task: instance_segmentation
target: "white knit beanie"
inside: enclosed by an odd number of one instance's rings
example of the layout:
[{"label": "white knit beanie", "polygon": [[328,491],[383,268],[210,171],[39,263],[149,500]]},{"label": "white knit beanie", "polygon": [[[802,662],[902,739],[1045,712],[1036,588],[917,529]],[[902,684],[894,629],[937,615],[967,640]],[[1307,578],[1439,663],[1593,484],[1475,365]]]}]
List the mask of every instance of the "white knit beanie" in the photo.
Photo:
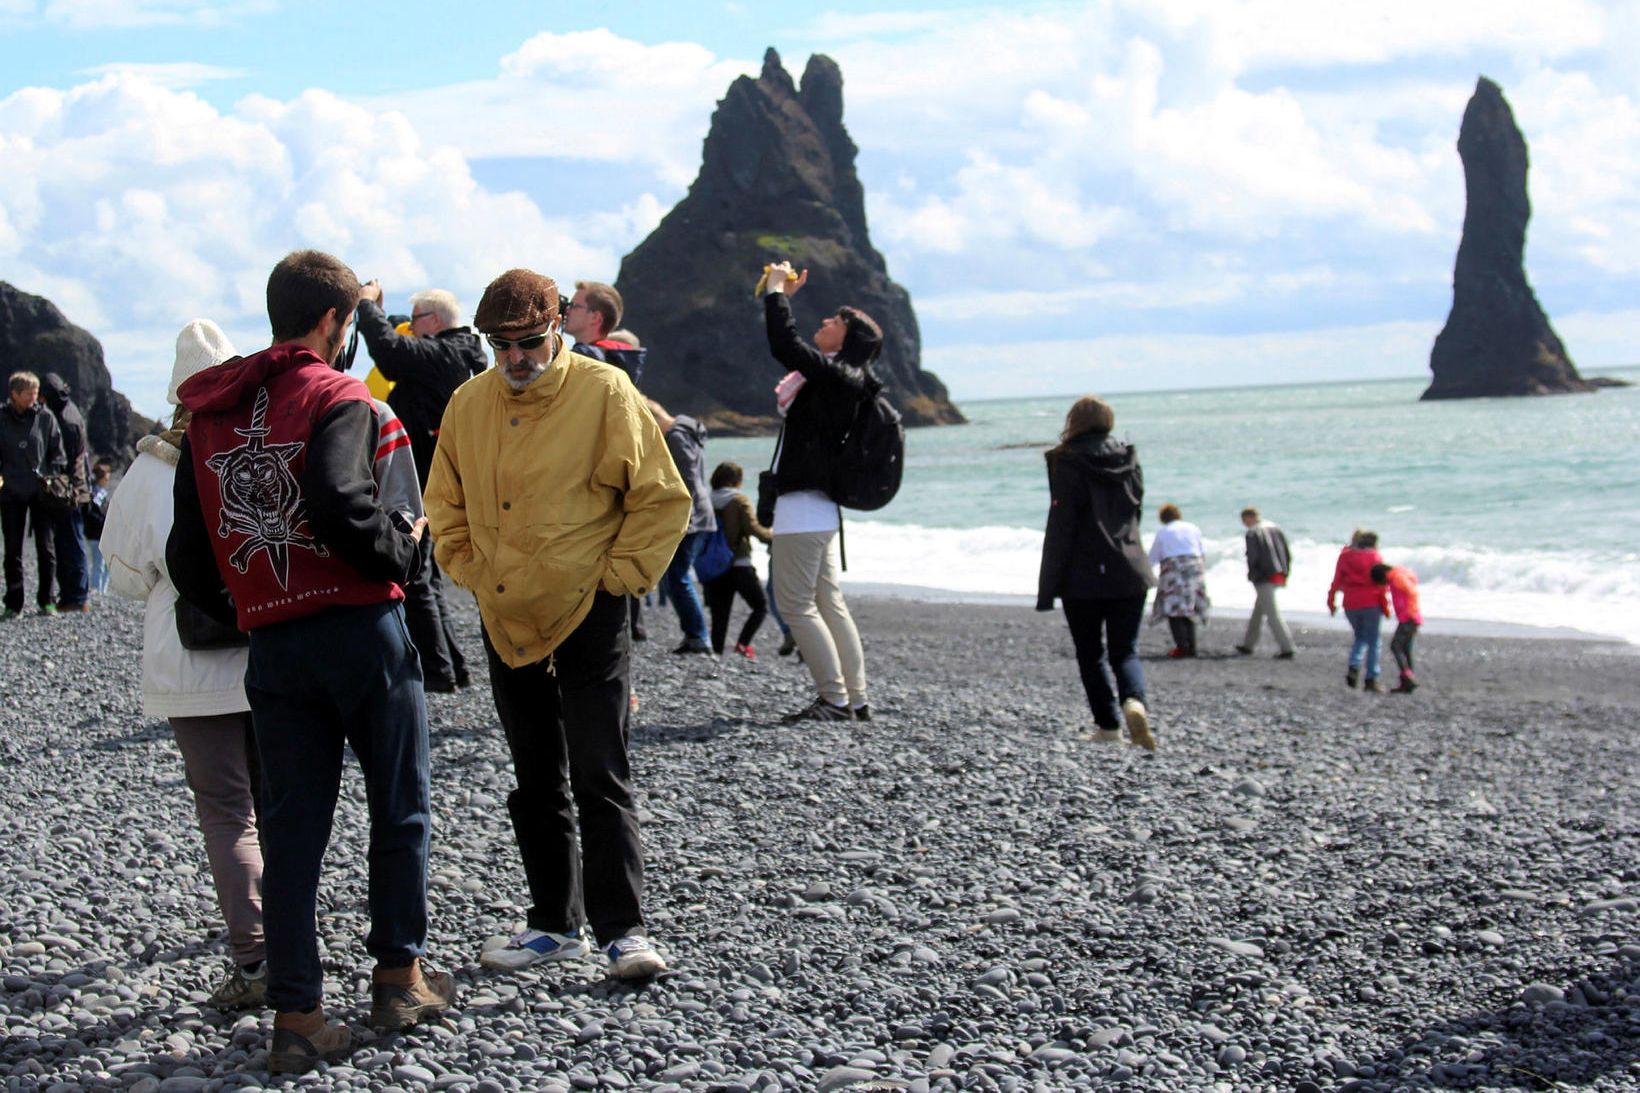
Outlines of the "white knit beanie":
[{"label": "white knit beanie", "polygon": [[196,319],[189,322],[177,336],[175,361],[166,399],[172,405],[180,405],[177,392],[180,385],[189,378],[207,368],[215,366],[237,355],[227,337],[215,323],[207,319]]}]

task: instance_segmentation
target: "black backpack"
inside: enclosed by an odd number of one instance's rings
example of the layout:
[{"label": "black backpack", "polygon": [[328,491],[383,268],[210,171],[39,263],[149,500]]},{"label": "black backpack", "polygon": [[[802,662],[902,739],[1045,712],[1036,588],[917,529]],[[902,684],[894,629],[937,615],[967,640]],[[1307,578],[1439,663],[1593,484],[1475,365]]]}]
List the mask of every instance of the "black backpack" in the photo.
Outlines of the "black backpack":
[{"label": "black backpack", "polygon": [[848,429],[838,446],[832,465],[832,499],[844,507],[864,511],[880,510],[893,500],[900,487],[904,465],[904,428],[901,415],[881,392],[881,384],[872,380],[858,404]]}]

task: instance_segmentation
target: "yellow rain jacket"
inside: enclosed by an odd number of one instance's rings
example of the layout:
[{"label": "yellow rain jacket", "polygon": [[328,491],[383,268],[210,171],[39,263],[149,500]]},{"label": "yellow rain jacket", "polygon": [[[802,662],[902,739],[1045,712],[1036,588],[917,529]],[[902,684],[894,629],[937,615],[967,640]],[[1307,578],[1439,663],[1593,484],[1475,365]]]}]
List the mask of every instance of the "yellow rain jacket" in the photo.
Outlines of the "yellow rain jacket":
[{"label": "yellow rain jacket", "polygon": [[502,661],[515,668],[543,660],[588,616],[597,589],[621,596],[645,594],[665,574],[690,518],[691,498],[648,407],[624,372],[571,352],[566,340],[548,370],[522,392],[514,392],[496,366],[458,387],[445,410],[424,498],[437,561],[456,583],[476,594],[486,631]]}]

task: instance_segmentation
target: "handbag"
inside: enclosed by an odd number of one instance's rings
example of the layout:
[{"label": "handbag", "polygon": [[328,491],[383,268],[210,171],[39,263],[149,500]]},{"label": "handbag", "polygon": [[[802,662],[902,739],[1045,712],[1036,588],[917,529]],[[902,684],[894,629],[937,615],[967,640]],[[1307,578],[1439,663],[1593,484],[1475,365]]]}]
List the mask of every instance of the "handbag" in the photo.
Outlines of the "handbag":
[{"label": "handbag", "polygon": [[757,521],[766,527],[773,527],[778,490],[777,474],[774,469],[779,457],[784,435],[784,425],[782,425],[771,461],[769,469],[759,472],[755,513]]},{"label": "handbag", "polygon": [[46,511],[55,518],[67,515],[75,506],[75,491],[71,476],[66,473],[49,473],[39,475],[42,503]]},{"label": "handbag", "polygon": [[175,605],[175,620],[178,637],[183,648],[190,651],[204,651],[246,647],[249,643],[248,635],[233,626],[222,623],[179,596]]}]

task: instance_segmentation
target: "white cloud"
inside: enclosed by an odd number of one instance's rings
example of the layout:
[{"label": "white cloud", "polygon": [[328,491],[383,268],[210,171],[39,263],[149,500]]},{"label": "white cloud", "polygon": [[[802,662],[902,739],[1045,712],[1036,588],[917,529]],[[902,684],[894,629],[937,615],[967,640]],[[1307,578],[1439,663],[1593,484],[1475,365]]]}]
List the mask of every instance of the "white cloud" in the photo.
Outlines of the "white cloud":
[{"label": "white cloud", "polygon": [[[379,276],[398,298],[435,282],[472,301],[492,276],[511,265],[528,265],[565,278],[588,268],[613,268],[619,254],[594,230],[555,220],[524,195],[491,193],[476,184],[459,152],[425,145],[402,115],[380,115],[315,90],[286,102],[251,96],[230,113],[219,112],[196,97],[126,75],[115,75],[62,92],[33,89],[0,100],[0,154],[9,166],[0,176],[0,259],[18,287],[49,296],[110,345],[110,366],[123,390],[130,365],[116,350],[160,343],[191,317],[212,316],[252,349],[266,336],[260,291],[268,269],[286,251],[308,245],[338,253],[364,276]],[[157,413],[161,384],[127,390],[141,408]],[[615,227],[622,230],[657,211],[639,202]],[[161,372],[150,362],[141,382],[151,383]]]},{"label": "white cloud", "polygon": [[147,63],[142,62],[113,62],[81,70],[80,75],[94,77],[120,74],[134,76],[173,90],[185,89],[212,81],[241,78],[248,74],[246,70],[193,62]]}]

